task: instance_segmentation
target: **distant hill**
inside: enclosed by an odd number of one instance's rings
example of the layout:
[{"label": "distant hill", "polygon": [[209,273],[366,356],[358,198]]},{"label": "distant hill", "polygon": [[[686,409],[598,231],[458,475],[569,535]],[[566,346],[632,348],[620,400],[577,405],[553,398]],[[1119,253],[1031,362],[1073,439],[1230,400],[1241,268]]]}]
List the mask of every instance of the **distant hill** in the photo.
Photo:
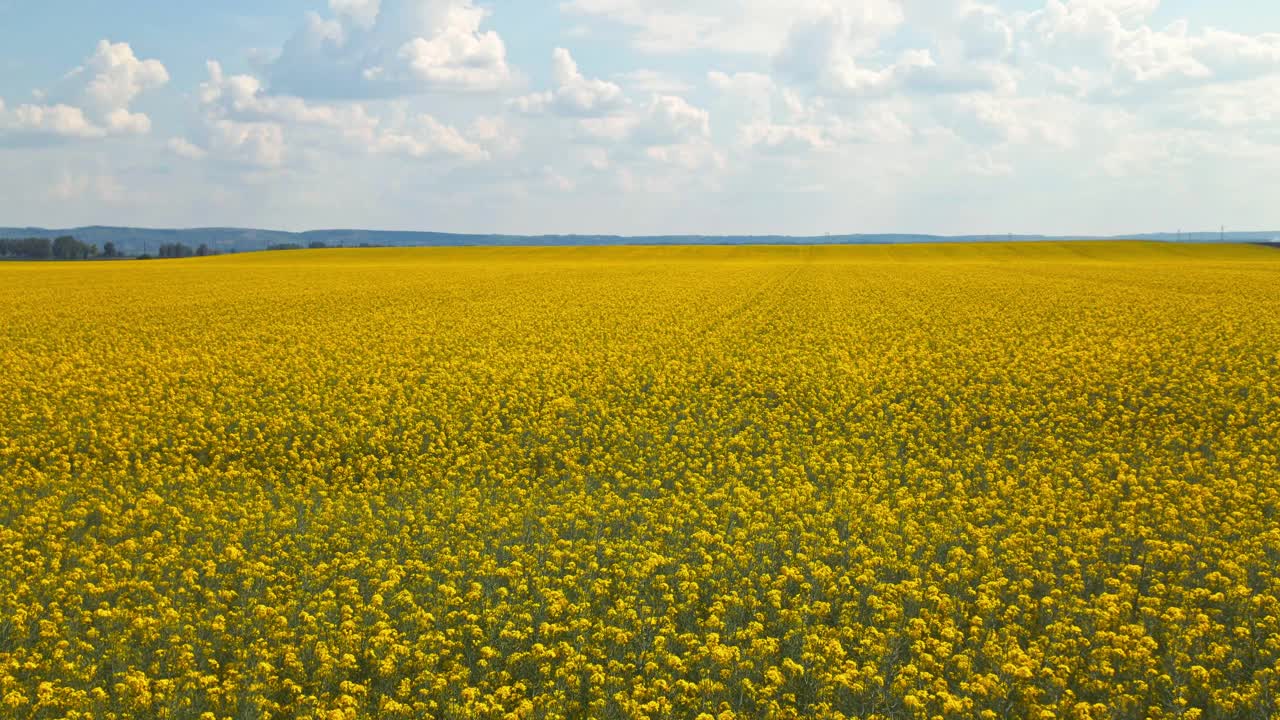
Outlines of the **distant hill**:
[{"label": "distant hill", "polygon": [[[220,253],[264,250],[273,245],[297,244],[305,247],[316,241],[332,247],[385,246],[397,247],[655,245],[854,244],[883,244],[998,241],[1038,241],[1084,239],[1128,239],[1164,241],[1215,242],[1219,240],[1218,232],[1186,233],[1151,233],[1110,237],[1023,235],[979,235],[945,236],[921,234],[855,234],[812,236],[752,235],[655,235],[649,236],[456,234],[431,232],[357,230],[319,230],[296,233],[270,230],[231,228],[156,229],[120,227],[91,226],[63,229],[0,227],[0,238],[75,236],[79,240],[101,247],[111,241],[124,254],[156,253],[161,245],[179,243],[195,248],[203,244]],[[1280,232],[1226,232],[1225,239],[1232,242],[1280,242]]]}]

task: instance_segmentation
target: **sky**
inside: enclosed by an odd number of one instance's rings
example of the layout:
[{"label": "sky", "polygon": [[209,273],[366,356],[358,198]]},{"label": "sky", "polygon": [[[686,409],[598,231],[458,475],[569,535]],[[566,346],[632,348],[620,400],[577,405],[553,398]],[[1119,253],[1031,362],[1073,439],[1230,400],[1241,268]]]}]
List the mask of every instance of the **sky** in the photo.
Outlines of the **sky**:
[{"label": "sky", "polygon": [[1280,3],[1249,0],[661,0],[221,0],[212,4],[159,0],[0,0],[0,226],[254,227],[290,230],[356,228],[490,233],[793,234],[908,232],[948,234],[1118,234],[1151,231],[1280,228]]}]

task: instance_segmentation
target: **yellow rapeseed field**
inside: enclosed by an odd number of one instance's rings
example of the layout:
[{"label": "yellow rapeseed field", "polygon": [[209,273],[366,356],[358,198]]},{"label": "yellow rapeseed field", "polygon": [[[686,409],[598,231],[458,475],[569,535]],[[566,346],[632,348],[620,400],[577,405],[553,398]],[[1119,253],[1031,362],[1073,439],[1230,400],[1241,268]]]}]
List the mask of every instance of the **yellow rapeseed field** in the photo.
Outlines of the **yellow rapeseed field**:
[{"label": "yellow rapeseed field", "polygon": [[0,717],[9,718],[1160,718],[1267,718],[1280,709],[1280,252],[1259,247],[1067,243],[880,247],[328,250],[151,262],[0,263]]}]

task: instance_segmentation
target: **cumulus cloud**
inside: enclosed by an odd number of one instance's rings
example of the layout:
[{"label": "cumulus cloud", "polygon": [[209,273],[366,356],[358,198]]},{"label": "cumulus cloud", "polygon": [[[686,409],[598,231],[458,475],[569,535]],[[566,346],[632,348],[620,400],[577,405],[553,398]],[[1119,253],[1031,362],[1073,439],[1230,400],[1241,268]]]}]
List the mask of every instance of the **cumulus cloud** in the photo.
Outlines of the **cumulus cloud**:
[{"label": "cumulus cloud", "polygon": [[682,144],[692,140],[710,138],[710,114],[705,110],[694,106],[679,96],[661,95],[654,97],[633,131],[633,138],[643,144],[653,146]]},{"label": "cumulus cloud", "polygon": [[49,92],[38,92],[37,96],[49,102],[19,105],[9,110],[0,99],[0,142],[11,144],[36,144],[78,139],[90,139],[118,135],[145,135],[151,130],[151,120],[147,115],[130,111],[129,106],[142,93],[162,87],[170,80],[165,67],[158,60],[139,60],[128,43],[112,43],[104,39],[84,64],[67,74],[60,86]]},{"label": "cumulus cloud", "polygon": [[1067,112],[1061,101],[1002,97],[984,94],[976,94],[953,99],[936,107],[935,112],[946,127],[978,146],[1031,144],[1062,149],[1070,148],[1076,142],[1072,129],[1063,119]]},{"label": "cumulus cloud", "polygon": [[105,122],[108,133],[117,134],[124,134],[145,135],[151,131],[151,119],[143,113],[132,113],[125,109],[119,108],[106,113]]},{"label": "cumulus cloud", "polygon": [[770,115],[773,97],[778,86],[770,75],[756,72],[739,72],[731,74],[715,70],[708,73],[707,78],[710,86],[735,103],[743,114],[747,115],[753,119]]},{"label": "cumulus cloud", "polygon": [[728,73],[712,70],[707,76],[708,82],[718,94],[718,106],[740,120],[737,136],[738,145],[746,149],[771,154],[798,154],[831,146],[825,127],[814,121],[815,110],[820,101],[807,103],[767,74],[751,72]]},{"label": "cumulus cloud", "polygon": [[488,153],[504,155],[519,152],[522,147],[522,134],[519,128],[512,127],[504,118],[493,116],[481,116],[472,121],[465,134],[474,144],[483,149]]},{"label": "cumulus cloud", "polygon": [[488,152],[467,138],[456,129],[442,123],[429,115],[422,114],[413,118],[401,127],[382,131],[373,136],[370,148],[373,152],[395,155],[416,159],[443,156],[471,159],[483,159],[488,157]]},{"label": "cumulus cloud", "polygon": [[53,105],[41,105],[23,104],[8,111],[0,101],[0,138],[13,141],[58,138],[99,138],[107,135],[107,130],[92,123],[81,108],[61,104]]},{"label": "cumulus cloud", "polygon": [[797,154],[827,148],[830,144],[830,140],[824,128],[812,124],[800,125],[789,125],[766,122],[757,122],[744,127],[740,138],[743,145],[770,154]]},{"label": "cumulus cloud", "polygon": [[660,95],[652,97],[647,105],[630,109],[626,112],[598,118],[584,118],[578,124],[578,139],[590,142],[626,143],[642,147],[676,145],[710,139],[710,115],[708,111],[694,106],[679,96]]},{"label": "cumulus cloud", "polygon": [[621,73],[613,76],[618,83],[631,90],[651,94],[684,94],[692,90],[692,86],[687,82],[668,73],[642,68]]},{"label": "cumulus cloud", "polygon": [[83,94],[87,106],[105,115],[128,107],[141,93],[162,87],[168,83],[169,75],[164,65],[155,59],[139,60],[128,43],[111,43],[104,39],[98,44],[96,52],[88,60],[84,66],[72,72],[71,77],[85,77],[87,81]]},{"label": "cumulus cloud", "polygon": [[223,119],[214,119],[209,123],[210,139],[210,152],[223,160],[268,169],[280,168],[284,163],[285,153],[284,131],[279,124],[258,122],[247,123]]},{"label": "cumulus cloud", "polygon": [[909,141],[916,132],[903,112],[910,106],[891,99],[860,99],[855,102],[832,102],[822,96],[804,96],[787,87],[750,74],[726,75],[713,73],[710,79],[732,106],[746,107],[738,113],[744,120],[739,127],[735,140],[740,148],[765,155],[798,157],[817,152],[837,151],[843,146],[859,144],[893,145]]},{"label": "cumulus cloud", "polygon": [[711,170],[723,170],[726,164],[724,157],[715,147],[707,143],[686,142],[678,144],[658,145],[649,147],[644,150],[646,160],[666,168],[673,168],[687,172],[701,172]]},{"label": "cumulus cloud", "polygon": [[[830,0],[793,0],[783,3],[772,0],[570,0],[561,3],[562,11],[572,16],[609,23],[629,30],[633,46],[643,51],[654,53],[677,53],[708,50],[738,54],[772,56],[782,47],[792,23],[827,14],[833,4]],[[861,0],[853,11],[893,22],[892,16],[902,16],[894,0]]]},{"label": "cumulus cloud", "polygon": [[1155,0],[1049,0],[1044,9],[1028,16],[1026,23],[1035,36],[1035,48],[1042,61],[1054,69],[1054,75],[1063,80],[1062,85],[1082,96],[1104,99],[1115,99],[1217,83],[1234,82],[1280,73],[1280,33],[1248,35],[1211,29],[1194,33],[1186,21],[1177,21],[1160,30],[1146,24],[1159,3]]},{"label": "cumulus cloud", "polygon": [[[995,62],[956,62],[940,63],[929,48],[902,51],[894,61],[876,66],[873,59],[885,34],[896,28],[904,17],[897,4],[872,2],[854,7],[834,6],[826,13],[794,25],[784,47],[774,60],[775,70],[787,81],[825,93],[851,95],[885,95],[897,92],[945,93],[981,91],[1011,92],[1017,81],[1009,69]],[[980,56],[992,54],[993,47],[980,47],[974,54]],[[992,45],[988,37],[974,46]],[[989,18],[980,23],[995,24]]]},{"label": "cumulus cloud", "polygon": [[[507,105],[521,121],[561,142],[569,141],[572,146],[554,151],[554,163],[574,165],[573,171],[586,177],[573,177],[560,167],[553,170],[556,186],[577,187],[587,181],[593,187],[614,185],[623,192],[668,190],[697,177],[705,178],[725,166],[723,155],[711,140],[711,113],[674,92],[649,92],[647,98],[629,96],[620,84],[587,76],[579,67],[568,50],[560,48],[553,51],[553,89],[512,99]],[[647,74],[633,85],[641,94],[653,76]],[[666,81],[657,87],[670,87]]]},{"label": "cumulus cloud", "polygon": [[507,105],[521,115],[551,115],[574,120],[570,136],[579,142],[594,143],[628,144],[643,148],[671,146],[710,139],[710,112],[693,105],[679,95],[664,93],[653,93],[647,102],[639,102],[627,96],[621,87],[614,83],[584,76],[568,49],[558,48],[553,52],[553,75],[556,85],[555,89],[512,99]]},{"label": "cumulus cloud", "polygon": [[192,160],[200,160],[207,156],[207,151],[184,138],[176,137],[170,139],[166,144],[167,149],[172,153],[180,157]]},{"label": "cumulus cloud", "polygon": [[243,121],[260,121],[333,127],[352,133],[366,133],[378,122],[358,103],[343,106],[309,102],[299,97],[270,95],[258,79],[249,75],[225,75],[219,62],[209,60],[207,64],[208,80],[200,86],[200,100],[207,110],[221,116]]},{"label": "cumulus cloud", "polygon": [[312,13],[277,56],[262,68],[266,83],[273,93],[309,98],[386,98],[434,92],[480,92],[497,90],[508,84],[511,76],[503,40],[495,31],[483,29],[489,11],[475,6],[471,0],[331,0],[329,18]]},{"label": "cumulus cloud", "polygon": [[336,16],[347,18],[356,25],[363,28],[370,28],[375,24],[380,10],[381,4],[380,0],[329,0],[329,6]]},{"label": "cumulus cloud", "polygon": [[957,13],[954,28],[962,53],[969,59],[998,61],[1007,57],[1013,49],[1014,35],[1013,22],[996,8],[988,5],[974,3],[962,6]]},{"label": "cumulus cloud", "polygon": [[550,111],[561,115],[583,117],[598,117],[610,114],[623,108],[627,101],[621,87],[611,82],[584,77],[568,49],[556,48],[553,53],[553,76],[557,86],[554,90],[522,96],[511,101],[511,106],[518,111],[527,114],[538,114]]},{"label": "cumulus cloud", "polygon": [[470,139],[462,132],[425,113],[414,114],[390,123],[370,112],[364,104],[356,102],[334,103],[313,102],[303,98],[270,93],[258,78],[246,74],[227,75],[218,61],[208,61],[208,79],[200,87],[199,96],[209,131],[209,147],[201,147],[183,140],[181,145],[170,144],[170,149],[181,155],[195,159],[213,156],[264,168],[280,168],[288,155],[288,138],[292,135],[305,135],[310,147],[343,147],[374,154],[419,159],[446,157],[474,160],[490,157],[486,146],[507,147],[510,142],[492,122],[478,122],[473,128],[479,139]]}]

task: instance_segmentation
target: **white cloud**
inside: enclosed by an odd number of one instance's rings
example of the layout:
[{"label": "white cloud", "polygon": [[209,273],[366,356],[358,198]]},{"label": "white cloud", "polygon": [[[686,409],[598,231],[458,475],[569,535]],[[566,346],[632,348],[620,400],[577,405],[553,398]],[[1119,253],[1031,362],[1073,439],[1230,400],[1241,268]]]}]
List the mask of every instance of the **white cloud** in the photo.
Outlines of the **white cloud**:
[{"label": "white cloud", "polygon": [[[557,49],[553,54],[553,89],[512,99],[507,106],[523,116],[534,132],[550,139],[535,146],[550,160],[551,175],[535,173],[536,177],[545,177],[545,185],[562,188],[613,187],[622,192],[665,192],[689,182],[705,182],[725,166],[724,156],[711,140],[710,113],[676,93],[654,92],[645,100],[629,97],[619,84],[585,76],[567,49]],[[636,86],[646,86],[655,76],[644,72]],[[554,146],[568,140],[570,147]]]},{"label": "white cloud", "polygon": [[717,108],[739,119],[736,135],[737,144],[742,148],[764,154],[780,156],[800,156],[814,151],[834,149],[839,144],[861,142],[866,137],[866,128],[862,127],[862,115],[878,105],[865,103],[857,108],[843,108],[837,111],[829,107],[827,100],[819,96],[804,96],[767,75],[750,72],[731,74],[714,71],[708,74],[708,81],[719,93]]},{"label": "white cloud", "polygon": [[723,95],[732,99],[741,113],[751,118],[768,117],[771,113],[773,97],[778,88],[772,77],[766,74],[753,72],[741,72],[730,74],[719,71],[710,71],[708,75],[708,81],[713,88]]},{"label": "white cloud", "polygon": [[1069,123],[1071,109],[1060,101],[1000,97],[987,94],[976,94],[953,99],[937,107],[937,114],[945,126],[971,142],[981,146],[1033,144],[1061,149],[1071,148],[1076,142],[1073,130]]},{"label": "white cloud", "polygon": [[[794,26],[784,48],[774,59],[775,70],[786,80],[822,93],[841,95],[885,95],[906,91],[933,93],[985,91],[1011,92],[1017,84],[1013,72],[999,63],[985,61],[939,62],[928,48],[902,51],[893,62],[875,68],[868,59],[875,55],[885,34],[897,27],[903,17],[900,7],[887,2],[859,5],[856,11],[843,6],[831,8],[829,12]],[[992,48],[987,46],[978,56],[991,55]],[[988,45],[992,42],[987,38],[981,43]]]},{"label": "white cloud", "polygon": [[[827,152],[838,151],[843,147],[862,144],[873,144],[884,147],[899,145],[912,139],[916,132],[906,115],[912,105],[901,100],[877,99],[841,100],[834,102],[820,96],[804,96],[787,87],[774,84],[752,74],[732,76],[712,74],[711,82],[719,87],[731,103],[746,108],[738,114],[743,120],[737,130],[737,144],[742,148],[766,155],[801,157],[817,151]],[[741,102],[744,97],[749,101],[744,107]]]},{"label": "white cloud", "polygon": [[249,123],[237,122],[225,119],[215,119],[210,124],[210,152],[222,159],[266,169],[280,168],[284,163],[286,149],[283,130],[279,124],[258,122]]},{"label": "white cloud", "polygon": [[361,102],[319,103],[296,97],[270,94],[258,79],[249,75],[226,75],[218,62],[210,60],[207,64],[209,79],[200,86],[200,99],[211,133],[210,148],[170,148],[188,157],[223,156],[234,161],[271,169],[281,167],[286,157],[289,138],[295,135],[305,137],[307,150],[347,148],[366,153],[415,159],[450,157],[467,160],[483,160],[490,156],[488,148],[509,149],[511,141],[494,121],[477,122],[473,129],[478,139],[470,139],[462,132],[425,113],[410,114],[390,122],[373,114]]},{"label": "white cloud", "polygon": [[632,137],[644,145],[654,146],[683,144],[691,140],[710,138],[710,117],[707,111],[692,105],[680,96],[660,95],[653,98],[645,114],[637,125]]},{"label": "white cloud", "polygon": [[1280,141],[1280,78],[1270,77],[1221,86],[1198,88],[1181,94],[1168,106],[1168,111],[1181,125],[1216,130],[1231,129],[1236,132],[1265,133]]},{"label": "white cloud", "polygon": [[575,140],[588,143],[595,142],[620,143],[628,139],[639,122],[639,116],[632,114],[626,115],[616,115],[598,118],[583,118],[578,122],[573,136]]},{"label": "white cloud", "polygon": [[23,104],[6,111],[4,103],[0,100],[0,144],[37,144],[77,139],[91,139],[117,135],[145,135],[151,130],[151,120],[147,115],[130,111],[129,106],[141,93],[163,87],[170,79],[165,67],[157,60],[139,60],[128,43],[112,43],[104,39],[84,64],[66,75],[60,87],[51,92],[37,91],[36,96],[42,100],[53,99],[53,103]]},{"label": "white cloud", "polygon": [[500,89],[510,83],[511,73],[507,63],[505,43],[495,31],[482,29],[489,11],[476,6],[469,0],[331,0],[332,19],[310,13],[304,26],[285,44],[280,54],[263,68],[271,92],[309,98],[371,98],[404,96],[440,91],[483,92]]},{"label": "white cloud", "polygon": [[522,138],[520,130],[511,126],[506,120],[500,117],[488,116],[483,116],[473,120],[465,134],[471,142],[491,153],[508,155],[519,152],[522,147]]},{"label": "white cloud", "polygon": [[378,121],[369,116],[364,107],[357,103],[342,106],[309,102],[301,98],[268,94],[258,79],[248,75],[226,76],[219,62],[209,60],[207,67],[209,79],[200,86],[200,100],[207,110],[219,116],[245,121],[281,122],[288,124],[326,126],[340,129],[350,133],[359,134],[370,132]]},{"label": "white cloud", "polygon": [[534,93],[510,99],[506,104],[509,108],[519,113],[527,115],[540,115],[549,111],[554,101],[554,92],[547,91],[545,92]]},{"label": "white cloud", "polygon": [[1247,35],[1217,30],[1210,28],[1199,36],[1195,52],[1200,61],[1213,69],[1216,78],[1222,80],[1236,80],[1280,73],[1280,33],[1265,33],[1257,35]]},{"label": "white cloud", "polygon": [[568,50],[557,47],[553,53],[553,74],[556,84],[555,90],[518,97],[511,101],[511,106],[518,111],[527,114],[539,114],[550,111],[562,115],[588,118],[609,115],[623,108],[627,102],[621,87],[611,82],[584,77]]},{"label": "white cloud", "polygon": [[149,133],[151,129],[151,119],[143,113],[132,113],[123,108],[117,108],[106,115],[106,126],[109,132],[115,134],[123,134],[144,135]]},{"label": "white cloud", "polygon": [[676,145],[710,139],[710,116],[708,111],[695,107],[682,97],[660,95],[653,97],[644,108],[632,108],[625,113],[595,118],[584,118],[578,123],[579,139],[591,142],[626,143],[641,147]]},{"label": "white cloud", "polygon": [[81,108],[61,104],[53,105],[38,105],[24,104],[7,111],[0,102],[0,139],[37,141],[42,138],[83,139],[105,137],[107,130],[92,123]]},{"label": "white cloud", "polygon": [[329,0],[329,7],[337,15],[348,19],[358,27],[369,28],[375,24],[379,13],[381,4],[380,0]]},{"label": "white cloud", "polygon": [[164,65],[155,59],[139,60],[128,43],[112,43],[106,40],[101,40],[96,50],[83,67],[73,71],[71,77],[84,76],[89,77],[83,92],[86,106],[104,115],[116,110],[126,109],[140,93],[162,87],[168,83],[169,75]]},{"label": "white cloud", "polygon": [[505,60],[505,47],[500,37],[494,32],[480,33],[471,23],[447,28],[430,39],[419,37],[411,40],[399,51],[399,57],[407,62],[412,73],[425,87],[464,90],[490,90],[499,88],[507,81],[509,73]]},{"label": "white cloud", "polygon": [[684,94],[690,92],[693,88],[689,83],[667,73],[643,68],[620,73],[614,76],[617,82],[629,89],[644,94]]},{"label": "white cloud", "polygon": [[1063,86],[1100,99],[1120,99],[1215,83],[1232,82],[1280,73],[1280,33],[1247,35],[1210,29],[1194,33],[1186,21],[1178,21],[1158,30],[1144,23],[1159,4],[1156,0],[1049,0],[1045,8],[1025,19],[1037,42],[1034,49],[1063,82]]},{"label": "white cloud", "polygon": [[[562,13],[616,24],[631,31],[633,45],[642,51],[654,53],[676,53],[703,50],[749,55],[771,56],[781,48],[793,23],[801,22],[829,13],[832,0],[793,0],[784,3],[773,0],[569,0],[560,4]],[[878,22],[902,16],[894,0],[860,0],[851,12],[865,14]]]},{"label": "white cloud", "polygon": [[763,122],[757,122],[744,127],[740,139],[743,145],[766,153],[777,154],[791,154],[802,153],[825,148],[831,144],[824,129],[816,125],[787,125]]},{"label": "white cloud", "polygon": [[457,130],[440,122],[431,116],[423,114],[413,118],[401,127],[380,132],[372,138],[371,151],[417,159],[445,156],[476,160],[488,158],[488,152],[465,137]]},{"label": "white cloud", "polygon": [[170,139],[166,144],[167,149],[171,152],[180,157],[192,160],[200,160],[207,156],[207,151],[204,149],[195,145],[184,138],[175,137]]},{"label": "white cloud", "polygon": [[725,160],[721,153],[709,143],[695,142],[684,142],[677,144],[659,145],[646,148],[644,152],[647,159],[661,165],[691,172],[710,170],[717,171],[725,168]]},{"label": "white cloud", "polygon": [[955,25],[955,31],[964,55],[970,59],[999,61],[1006,58],[1013,49],[1014,34],[1012,22],[995,7],[975,3],[966,5],[960,10]]}]

